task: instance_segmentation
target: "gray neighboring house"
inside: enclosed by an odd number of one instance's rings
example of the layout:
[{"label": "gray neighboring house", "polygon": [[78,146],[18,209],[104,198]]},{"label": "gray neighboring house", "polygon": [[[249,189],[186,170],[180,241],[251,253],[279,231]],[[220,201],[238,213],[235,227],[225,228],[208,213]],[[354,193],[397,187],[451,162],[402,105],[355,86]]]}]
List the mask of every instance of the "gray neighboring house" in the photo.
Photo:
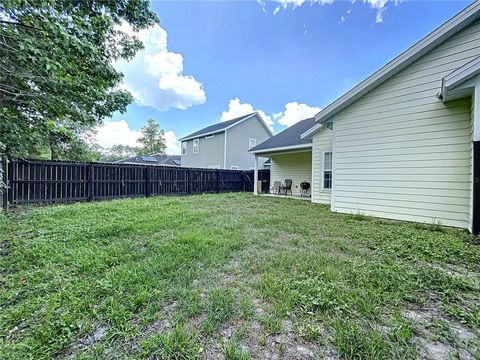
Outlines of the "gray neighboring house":
[{"label": "gray neighboring house", "polygon": [[158,165],[173,166],[177,166],[177,167],[181,165],[181,157],[178,155],[150,155],[146,156],[136,156],[125,159],[120,160],[115,163],[130,164],[139,164]]},{"label": "gray neighboring house", "polygon": [[[270,138],[273,134],[269,127],[258,113],[254,112],[234,119],[218,123],[199,130],[180,139],[181,143],[181,167],[212,168],[238,170],[254,169],[255,165],[255,158],[253,154],[249,153],[250,149]],[[262,165],[268,159],[264,158],[259,158],[258,162]]]}]

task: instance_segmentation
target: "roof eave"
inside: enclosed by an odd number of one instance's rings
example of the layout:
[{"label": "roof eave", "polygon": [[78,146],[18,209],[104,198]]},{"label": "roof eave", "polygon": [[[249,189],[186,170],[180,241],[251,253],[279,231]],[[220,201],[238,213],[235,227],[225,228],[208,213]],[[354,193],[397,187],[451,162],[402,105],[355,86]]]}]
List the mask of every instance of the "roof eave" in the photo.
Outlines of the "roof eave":
[{"label": "roof eave", "polygon": [[444,102],[456,99],[462,96],[469,95],[470,93],[476,85],[475,78],[480,75],[480,56],[455,70],[443,78],[441,88],[438,97]]},{"label": "roof eave", "polygon": [[324,128],[323,124],[316,123],[313,127],[301,134],[301,139],[309,139],[317,132]]},{"label": "roof eave", "polygon": [[330,104],[315,116],[315,122],[323,122],[327,120],[391,77],[444,41],[476,20],[480,17],[480,1],[476,1],[425,37],[419,41],[388,63],[368,77],[348,92]]},{"label": "roof eave", "polygon": [[253,149],[249,150],[250,153],[255,154],[269,153],[274,152],[290,150],[303,149],[311,148],[313,144],[309,143],[305,143],[307,144],[300,144],[287,146],[275,147],[258,149],[258,150]]},{"label": "roof eave", "polygon": [[220,130],[213,131],[199,134],[194,136],[187,136],[179,139],[178,141],[186,141],[202,137],[203,136],[213,135],[216,134],[225,132],[226,129],[228,129],[228,127]]}]

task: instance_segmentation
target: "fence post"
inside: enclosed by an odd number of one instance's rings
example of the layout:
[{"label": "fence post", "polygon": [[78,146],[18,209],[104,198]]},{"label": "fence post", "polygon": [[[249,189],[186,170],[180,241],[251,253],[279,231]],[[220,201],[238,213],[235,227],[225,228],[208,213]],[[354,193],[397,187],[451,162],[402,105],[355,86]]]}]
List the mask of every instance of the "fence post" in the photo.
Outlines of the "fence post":
[{"label": "fence post", "polygon": [[246,172],[244,171],[242,171],[242,185],[243,191],[244,193],[246,189],[245,188],[245,184]]},{"label": "fence post", "polygon": [[9,179],[8,175],[8,161],[7,157],[3,157],[2,160],[2,180],[5,186],[3,191],[2,198],[2,205],[5,212],[8,212],[8,208],[9,204],[8,199],[8,192],[9,194],[8,187],[9,186],[8,179]]},{"label": "fence post", "polygon": [[188,169],[187,172],[187,193],[190,194],[191,194],[191,169]]},{"label": "fence post", "polygon": [[145,197],[149,197],[150,195],[150,168],[147,166],[144,171],[145,183]]},{"label": "fence post", "polygon": [[220,186],[220,170],[218,169],[215,170],[216,176],[216,192],[219,193],[220,191],[219,184]]},{"label": "fence post", "polygon": [[88,201],[93,201],[94,199],[94,165],[92,164],[90,164],[88,170],[89,168],[88,175]]}]

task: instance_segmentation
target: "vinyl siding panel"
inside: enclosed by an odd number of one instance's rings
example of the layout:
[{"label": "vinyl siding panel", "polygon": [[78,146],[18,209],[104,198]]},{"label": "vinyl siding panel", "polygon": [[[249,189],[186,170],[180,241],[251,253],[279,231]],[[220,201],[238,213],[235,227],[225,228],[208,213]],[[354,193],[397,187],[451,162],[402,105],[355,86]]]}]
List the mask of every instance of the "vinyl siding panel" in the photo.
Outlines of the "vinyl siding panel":
[{"label": "vinyl siding panel", "polygon": [[323,152],[332,152],[332,130],[326,128],[312,136],[312,174],[313,178],[312,187],[312,202],[318,203],[331,204],[331,190],[322,190],[323,174]]},{"label": "vinyl siding panel", "polygon": [[[249,138],[255,139],[257,144],[259,144],[271,137],[270,135],[257,117],[253,117],[237,125],[226,131],[227,141],[226,168],[230,170],[231,166],[236,166],[240,169],[246,170],[254,168],[254,155],[248,152],[249,150]],[[259,162],[263,169],[263,164],[268,158],[260,158]]]},{"label": "vinyl siding panel", "polygon": [[472,102],[470,98],[456,100],[445,104],[436,97],[444,76],[478,56],[480,52],[480,23],[477,21],[436,48],[339,113],[335,117],[335,193],[332,209],[339,212],[356,213],[381,217],[430,223],[439,222],[445,225],[471,228],[472,170]]},{"label": "vinyl siding panel", "polygon": [[[305,181],[312,184],[311,178],[312,174],[312,152],[308,151],[309,152],[300,152],[296,153],[272,155],[271,159],[270,180],[271,187],[275,181],[279,181],[283,182],[287,179],[292,179],[292,191],[293,195],[300,195],[301,190],[299,184]],[[308,194],[310,194],[310,188]]]},{"label": "vinyl siding panel", "polygon": [[194,154],[193,151],[193,139],[186,141],[187,145],[187,154],[181,156],[181,166],[183,167],[206,168],[210,166],[218,166],[223,169],[224,159],[224,145],[225,137],[224,133],[216,133],[213,137],[199,136],[199,152]]}]

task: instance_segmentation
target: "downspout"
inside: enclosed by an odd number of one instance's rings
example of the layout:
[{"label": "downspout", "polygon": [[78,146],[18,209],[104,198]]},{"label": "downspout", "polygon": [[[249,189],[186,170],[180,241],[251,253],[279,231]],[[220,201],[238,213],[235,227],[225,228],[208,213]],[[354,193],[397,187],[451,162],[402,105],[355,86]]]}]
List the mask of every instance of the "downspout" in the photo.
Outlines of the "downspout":
[{"label": "downspout", "polygon": [[473,129],[473,184],[472,219],[472,233],[476,235],[480,234],[480,77],[477,77],[473,100],[474,100]]},{"label": "downspout", "polygon": [[225,130],[224,135],[224,163],[223,168],[226,169],[227,167],[227,130]]}]

